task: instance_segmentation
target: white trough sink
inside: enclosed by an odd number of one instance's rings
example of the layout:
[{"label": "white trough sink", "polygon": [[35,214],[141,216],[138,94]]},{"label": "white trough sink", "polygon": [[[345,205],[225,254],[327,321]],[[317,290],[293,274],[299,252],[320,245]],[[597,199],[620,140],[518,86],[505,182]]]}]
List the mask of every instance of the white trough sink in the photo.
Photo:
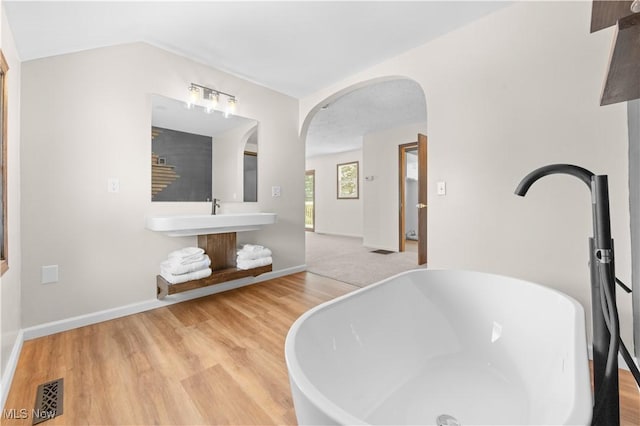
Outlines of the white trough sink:
[{"label": "white trough sink", "polygon": [[262,226],[276,223],[276,213],[260,213],[241,213],[210,215],[201,214],[197,215],[150,216],[146,218],[146,228],[153,231],[162,232],[169,236],[188,236],[212,234],[259,230]]}]

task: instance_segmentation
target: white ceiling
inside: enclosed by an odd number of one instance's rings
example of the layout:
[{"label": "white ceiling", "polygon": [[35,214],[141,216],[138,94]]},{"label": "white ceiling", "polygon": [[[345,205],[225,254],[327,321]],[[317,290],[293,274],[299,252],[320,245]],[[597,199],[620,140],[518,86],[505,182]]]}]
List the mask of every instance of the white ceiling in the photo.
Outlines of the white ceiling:
[{"label": "white ceiling", "polygon": [[117,44],[142,41],[158,46],[295,97],[302,97],[364,69],[477,19],[508,4],[504,1],[417,1],[405,2],[383,1],[331,2],[299,1],[220,2],[208,1],[184,2],[150,1],[74,1],[70,2],[3,0],[21,60],[28,60]]},{"label": "white ceiling", "polygon": [[316,112],[309,124],[306,140],[306,153],[307,157],[354,150],[362,147],[363,135],[374,132],[407,124],[427,121],[427,115],[425,95],[422,89],[416,82],[406,79],[398,79],[378,83],[358,89],[346,94]]},{"label": "white ceiling", "polygon": [[[303,97],[346,77],[464,25],[509,4],[505,1],[331,1],[257,1],[137,1],[49,1],[3,0],[19,54],[24,61],[111,45],[143,41],[185,56],[294,97]],[[306,157],[362,148],[363,134],[414,122],[426,121],[426,106],[422,89],[411,80],[396,80],[361,88],[333,102],[328,109],[318,111],[310,123],[306,143]],[[232,125],[232,121],[216,120],[216,126]],[[190,116],[189,112],[182,110],[180,114]]]}]

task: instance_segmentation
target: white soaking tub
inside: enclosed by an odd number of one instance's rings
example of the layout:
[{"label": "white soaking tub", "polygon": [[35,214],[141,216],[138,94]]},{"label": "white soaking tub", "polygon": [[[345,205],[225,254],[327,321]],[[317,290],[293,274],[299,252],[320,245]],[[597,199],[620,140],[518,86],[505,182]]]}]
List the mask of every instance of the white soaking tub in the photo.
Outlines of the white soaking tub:
[{"label": "white soaking tub", "polygon": [[513,278],[475,272],[421,269],[403,273],[318,306],[305,313],[293,324],[286,339],[285,353],[297,419],[302,424],[554,425],[565,424],[586,425],[590,423],[592,405],[583,308],[572,298],[546,287]]}]

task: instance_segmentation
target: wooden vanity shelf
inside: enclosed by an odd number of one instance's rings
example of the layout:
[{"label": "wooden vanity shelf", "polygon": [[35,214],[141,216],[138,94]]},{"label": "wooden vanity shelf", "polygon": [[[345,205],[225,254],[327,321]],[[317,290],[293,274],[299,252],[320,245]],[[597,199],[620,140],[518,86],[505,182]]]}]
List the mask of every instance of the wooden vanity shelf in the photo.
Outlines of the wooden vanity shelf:
[{"label": "wooden vanity shelf", "polygon": [[178,284],[170,284],[160,275],[157,276],[157,295],[158,299],[162,299],[168,295],[174,294],[182,292],[225,282],[233,280],[253,276],[257,276],[272,271],[272,264],[260,267],[246,270],[239,269],[234,267],[221,270],[213,271],[209,277],[202,279],[189,281]]},{"label": "wooden vanity shelf", "polygon": [[198,235],[198,247],[202,248],[211,260],[211,264],[212,274],[208,277],[177,284],[171,284],[160,275],[157,276],[157,295],[158,299],[162,299],[168,295],[226,282],[242,278],[261,275],[261,274],[272,271],[272,265],[268,265],[250,269],[240,269],[236,267],[236,232],[226,233],[203,235]]}]

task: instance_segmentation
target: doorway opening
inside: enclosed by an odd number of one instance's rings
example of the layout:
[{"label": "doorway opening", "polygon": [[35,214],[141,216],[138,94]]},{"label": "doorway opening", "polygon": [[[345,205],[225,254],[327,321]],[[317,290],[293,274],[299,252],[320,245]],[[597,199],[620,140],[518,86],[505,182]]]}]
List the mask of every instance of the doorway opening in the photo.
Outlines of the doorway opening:
[{"label": "doorway opening", "polygon": [[244,151],[243,158],[243,163],[244,167],[243,174],[244,183],[243,194],[243,202],[257,202],[257,169],[258,161],[257,152]]},{"label": "doorway opening", "polygon": [[243,202],[257,202],[258,192],[258,136],[257,138],[258,128],[256,124],[245,136],[246,140],[244,145],[243,160]]},{"label": "doorway opening", "polygon": [[418,242],[418,218],[417,209],[411,208],[418,204],[418,167],[417,143],[411,143],[400,146],[400,172],[399,203],[400,207],[399,234],[399,251],[413,251],[417,252]]},{"label": "doorway opening", "polygon": [[416,251],[419,265],[427,263],[427,139],[425,135],[418,134],[418,141],[411,143],[399,145],[399,175],[398,179],[399,185],[399,252],[410,251]]},{"label": "doorway opening", "polygon": [[[388,76],[365,81],[347,87],[316,103],[308,113],[302,124],[300,138],[305,144],[306,170],[315,171],[314,176],[305,175],[305,230],[314,230],[305,234],[305,247],[307,271],[358,285],[367,285],[403,271],[415,268],[426,261],[419,262],[415,250],[402,253],[398,251],[398,186],[397,155],[399,143],[417,141],[417,133],[427,133],[426,97],[421,85],[413,80],[398,76]],[[358,196],[346,199],[336,192],[341,179],[340,164],[358,162]],[[414,229],[418,236],[421,229],[419,225]]]}]

